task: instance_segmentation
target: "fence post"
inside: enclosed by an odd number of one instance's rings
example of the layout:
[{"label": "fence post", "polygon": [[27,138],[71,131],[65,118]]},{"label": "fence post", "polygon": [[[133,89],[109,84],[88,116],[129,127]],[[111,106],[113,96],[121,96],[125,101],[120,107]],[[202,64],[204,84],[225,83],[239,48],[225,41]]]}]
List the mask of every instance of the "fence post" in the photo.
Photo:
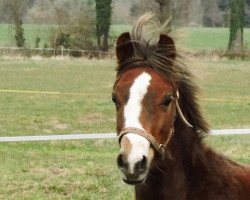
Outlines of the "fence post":
[{"label": "fence post", "polygon": [[64,46],[62,44],[61,49],[61,56],[64,56]]}]

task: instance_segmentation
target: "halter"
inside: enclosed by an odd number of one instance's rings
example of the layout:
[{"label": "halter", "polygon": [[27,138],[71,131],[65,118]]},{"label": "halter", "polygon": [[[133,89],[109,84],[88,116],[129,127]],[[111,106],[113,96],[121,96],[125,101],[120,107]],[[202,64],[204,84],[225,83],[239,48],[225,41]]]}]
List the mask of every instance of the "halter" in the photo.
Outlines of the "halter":
[{"label": "halter", "polygon": [[177,111],[180,117],[186,125],[188,127],[193,127],[186,119],[183,114],[179,106],[178,100],[179,98],[179,93],[177,90],[176,97],[177,98],[172,98],[172,100],[175,100],[176,104],[176,110],[173,116],[172,125],[169,131],[168,137],[164,143],[162,144],[157,141],[152,135],[145,130],[140,128],[132,127],[127,127],[121,130],[121,131],[118,136],[118,140],[119,144],[120,144],[123,137],[125,135],[128,133],[133,133],[141,136],[148,140],[153,148],[158,152],[161,157],[161,159],[164,159],[167,146],[169,142],[169,141],[174,133],[174,125],[176,117],[176,111]]}]

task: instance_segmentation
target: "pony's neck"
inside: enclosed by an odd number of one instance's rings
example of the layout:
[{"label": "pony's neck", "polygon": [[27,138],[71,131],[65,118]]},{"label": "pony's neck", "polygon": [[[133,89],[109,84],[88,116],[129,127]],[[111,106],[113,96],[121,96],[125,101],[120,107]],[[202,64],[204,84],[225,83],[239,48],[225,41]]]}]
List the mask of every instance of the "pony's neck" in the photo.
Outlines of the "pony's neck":
[{"label": "pony's neck", "polygon": [[[190,152],[191,144],[194,145],[195,137],[190,137],[194,141],[183,140],[181,134],[193,135],[192,128],[188,128],[185,126],[181,126],[176,126],[174,135],[169,145],[168,144],[168,149],[170,156],[164,160],[156,163],[151,169],[147,178],[146,182],[140,186],[136,186],[137,199],[161,199],[182,200],[186,199],[187,190],[187,174],[189,170],[190,166],[190,162],[192,162],[192,156]],[[176,124],[179,124],[181,121],[177,117]],[[201,143],[197,140],[196,143]],[[152,190],[148,189],[152,187]]]},{"label": "pony's neck", "polygon": [[[178,118],[176,122],[177,124],[175,134],[168,147],[172,158],[167,158],[163,161],[157,163],[156,165],[152,167],[145,183],[139,186],[136,186],[136,200],[159,199],[184,200],[212,199],[216,198],[205,192],[209,192],[204,188],[211,187],[210,190],[220,188],[233,191],[233,185],[227,184],[233,181],[231,176],[225,176],[225,169],[230,170],[234,167],[238,167],[237,164],[216,153],[202,143],[202,138],[190,128],[186,127]],[[232,199],[229,193],[225,199]],[[206,198],[210,196],[212,198]]]}]

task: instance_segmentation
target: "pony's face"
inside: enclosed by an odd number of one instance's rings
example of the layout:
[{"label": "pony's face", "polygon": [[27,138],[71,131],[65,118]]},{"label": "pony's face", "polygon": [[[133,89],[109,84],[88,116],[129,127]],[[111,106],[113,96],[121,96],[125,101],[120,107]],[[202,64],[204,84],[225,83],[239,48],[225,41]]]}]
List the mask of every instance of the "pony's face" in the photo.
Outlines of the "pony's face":
[{"label": "pony's face", "polygon": [[159,158],[165,156],[164,151],[162,147],[166,145],[171,137],[176,108],[176,89],[154,69],[150,67],[152,62],[163,67],[168,66],[170,69],[175,59],[175,47],[173,39],[167,35],[160,35],[158,43],[149,47],[147,43],[141,45],[141,41],[131,38],[129,33],[122,33],[117,40],[116,54],[118,62],[117,74],[117,78],[113,88],[113,100],[116,106],[117,116],[117,132],[119,136],[120,152],[117,158],[117,164],[124,176],[124,181],[129,184],[135,184],[142,183],[146,178],[150,169]]},{"label": "pony's face", "polygon": [[[158,143],[163,144],[170,138],[171,130],[173,123],[173,117],[175,114],[174,94],[175,90],[167,81],[151,68],[143,66],[129,69],[119,76],[113,87],[112,99],[116,105],[117,117],[117,130],[118,134],[123,130],[129,127],[137,128],[137,129],[142,130],[153,136],[153,137]],[[143,182],[146,178],[149,170],[153,164],[159,157],[157,150],[155,149],[147,138],[137,134],[132,131],[125,134],[120,141],[120,152],[117,159],[117,164],[124,176],[124,182],[131,184],[135,184]]]}]

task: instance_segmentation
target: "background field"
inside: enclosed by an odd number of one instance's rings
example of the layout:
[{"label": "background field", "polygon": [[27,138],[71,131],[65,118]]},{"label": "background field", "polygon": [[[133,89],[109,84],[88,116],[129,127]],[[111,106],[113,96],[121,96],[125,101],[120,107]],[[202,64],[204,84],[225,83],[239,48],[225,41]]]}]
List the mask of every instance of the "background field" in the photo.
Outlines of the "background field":
[{"label": "background field", "polygon": [[[47,59],[35,58],[31,59],[17,58],[0,58],[0,136],[66,134],[78,132],[115,132],[115,110],[110,99],[115,73],[115,60],[94,60],[62,58]],[[116,140],[82,140],[78,141],[24,142],[20,143],[0,143],[0,169],[2,174],[0,182],[0,199],[84,199],[88,200],[101,199],[105,200],[118,199],[133,199],[133,188],[123,183],[115,163],[118,146]],[[250,93],[249,89],[250,61],[234,61],[212,59],[208,60],[194,60],[190,63],[190,67],[198,77],[197,82],[203,89],[201,103],[208,118],[213,128],[249,128],[250,120]],[[220,152],[236,161],[243,163],[250,163],[250,135],[240,135],[236,136],[210,136],[205,141]]]},{"label": "background field", "polygon": [[[35,135],[44,135],[78,133],[115,132],[115,109],[110,100],[113,82],[115,78],[115,59],[97,60],[62,58],[45,59],[41,58],[8,58],[0,57],[0,136]],[[118,146],[116,139],[106,140],[56,141],[42,142],[0,143],[0,169],[1,173],[0,186],[0,199],[75,199],[92,200],[96,199],[109,200],[114,199],[129,200],[133,199],[133,188],[123,183],[115,163]],[[213,129],[228,128],[249,128],[250,124],[250,66],[250,61],[218,59],[215,57],[202,60],[196,59],[191,61],[189,65],[193,72],[198,76],[197,83],[202,87],[201,102],[204,111]],[[227,49],[228,29],[218,28],[184,28],[184,46],[194,51],[221,49]],[[234,136],[210,136],[206,138],[206,143],[225,155],[236,161],[243,163],[250,163],[250,135],[236,135]],[[28,44],[33,47],[36,35],[40,36],[42,41],[40,46],[47,40],[50,27],[46,26],[25,25],[25,32]],[[14,46],[13,38],[14,34],[10,26],[0,24],[0,46]],[[118,34],[129,29],[129,26],[113,26],[111,32],[113,41]],[[245,29],[245,38],[247,46],[250,41],[250,29]]]},{"label": "background field", "polygon": [[[0,62],[0,87],[1,91],[0,100],[0,135],[4,136],[19,135],[64,134],[78,132],[111,132],[115,131],[115,110],[110,98],[112,90],[112,85],[115,78],[115,60],[95,60],[91,61],[84,59],[66,59],[44,59],[40,60],[32,59],[2,59]],[[197,82],[205,89],[201,98],[205,112],[214,129],[223,128],[245,128],[249,126],[250,113],[248,112],[250,100],[249,81],[250,74],[249,61],[202,61],[196,60],[190,65],[199,78]],[[31,91],[39,91],[42,93],[28,93]],[[14,92],[8,92],[8,90],[14,90]],[[48,94],[42,92],[53,92]]]},{"label": "background field", "polygon": [[[229,36],[229,28],[208,28],[202,27],[196,28],[192,28],[177,28],[177,32],[181,33],[182,43],[183,46],[190,49],[194,51],[209,50],[207,51],[217,49],[226,50],[228,46]],[[30,24],[23,24],[26,41],[26,45],[29,47],[35,47],[35,41],[37,36],[41,37],[40,46],[42,48],[45,42],[49,45],[49,38],[51,33],[51,29],[57,26],[50,25],[46,25],[40,24],[42,25]],[[11,46],[11,47],[15,46],[15,34],[14,30],[13,25],[4,24],[0,24],[0,46]],[[110,46],[112,47],[115,40],[119,34],[126,31],[130,31],[131,27],[130,25],[112,25],[110,31]],[[244,28],[244,43],[246,48],[250,48],[250,28]]]},{"label": "background field", "polygon": [[[97,199],[108,200],[129,200],[133,199],[133,187],[129,186],[122,182],[121,176],[116,166],[115,160],[118,150],[117,142],[113,140],[89,140],[87,141],[67,141],[15,143],[0,143],[0,169],[2,173],[0,183],[0,199],[26,199],[30,200],[41,199],[48,200],[74,199],[93,200]],[[250,136],[216,136],[208,139],[209,144],[215,148],[220,152],[236,161],[244,163],[250,163]]]}]

